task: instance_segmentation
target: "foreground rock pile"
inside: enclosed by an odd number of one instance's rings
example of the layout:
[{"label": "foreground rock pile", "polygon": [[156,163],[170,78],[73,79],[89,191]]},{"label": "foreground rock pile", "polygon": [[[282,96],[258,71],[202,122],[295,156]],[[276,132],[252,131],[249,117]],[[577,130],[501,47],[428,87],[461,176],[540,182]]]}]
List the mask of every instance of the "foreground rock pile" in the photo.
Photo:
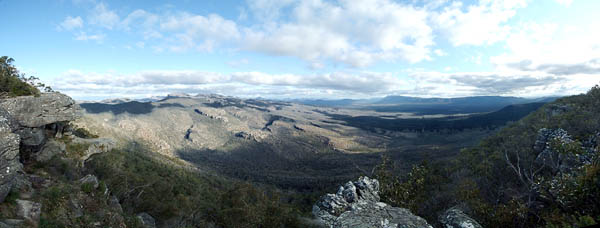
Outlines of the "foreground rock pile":
[{"label": "foreground rock pile", "polygon": [[[356,181],[351,181],[339,187],[338,191],[334,194],[327,194],[320,199],[313,207],[313,214],[322,226],[333,228],[429,228],[433,227],[424,219],[411,213],[408,209],[403,208],[393,207],[380,201],[378,180],[362,176]],[[439,220],[440,224],[447,228],[480,228],[482,227],[478,222],[471,218],[458,207],[452,207],[440,215]]]},{"label": "foreground rock pile", "polygon": [[322,197],[313,207],[313,214],[324,224],[328,227],[372,227],[391,228],[395,227],[414,228],[432,227],[424,219],[413,214],[409,210],[402,208],[396,208],[379,201],[379,182],[375,179],[371,179],[367,177],[361,177],[356,181],[347,183],[339,188],[336,194],[328,194]]}]

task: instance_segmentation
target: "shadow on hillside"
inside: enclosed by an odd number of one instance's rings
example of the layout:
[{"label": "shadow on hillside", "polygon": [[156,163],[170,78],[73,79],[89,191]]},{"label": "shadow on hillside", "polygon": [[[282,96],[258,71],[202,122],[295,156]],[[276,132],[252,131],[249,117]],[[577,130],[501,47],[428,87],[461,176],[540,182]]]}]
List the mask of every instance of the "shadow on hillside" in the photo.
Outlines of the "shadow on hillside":
[{"label": "shadow on hillside", "polygon": [[272,145],[257,142],[241,146],[231,151],[207,150],[181,150],[176,152],[179,157],[200,167],[206,167],[219,173],[234,178],[277,186],[283,189],[293,189],[299,191],[313,191],[317,189],[331,189],[338,185],[361,175],[370,175],[371,169],[381,161],[381,154],[377,153],[365,154],[346,154],[335,151],[323,153],[313,153],[305,148],[291,148],[287,151],[278,153],[274,150]]},{"label": "shadow on hillside", "polygon": [[106,112],[111,112],[116,115],[124,113],[137,114],[146,114],[152,112],[153,108],[158,108],[177,107],[184,108],[186,107],[180,104],[163,103],[156,107],[152,103],[146,102],[140,102],[134,101],[130,102],[116,104],[90,103],[84,103],[79,105],[89,113],[96,114]]}]

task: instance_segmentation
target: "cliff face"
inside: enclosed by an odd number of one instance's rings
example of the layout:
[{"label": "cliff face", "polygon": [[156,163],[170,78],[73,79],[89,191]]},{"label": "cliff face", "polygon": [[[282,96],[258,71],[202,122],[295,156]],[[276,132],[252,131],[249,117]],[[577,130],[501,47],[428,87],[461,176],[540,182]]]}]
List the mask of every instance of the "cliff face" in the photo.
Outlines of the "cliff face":
[{"label": "cliff face", "polygon": [[15,121],[11,117],[4,109],[0,108],[0,202],[3,202],[5,198],[10,191],[15,182],[15,176],[22,168],[22,166],[18,159],[20,139],[18,135],[13,133],[16,127]]},{"label": "cliff face", "polygon": [[5,198],[12,188],[20,184],[28,184],[20,177],[22,173],[22,162],[26,162],[31,156],[41,151],[48,138],[56,136],[61,137],[67,122],[72,121],[79,117],[81,112],[73,99],[63,94],[57,93],[46,93],[38,97],[28,96],[4,99],[0,100],[0,202],[3,202]]}]

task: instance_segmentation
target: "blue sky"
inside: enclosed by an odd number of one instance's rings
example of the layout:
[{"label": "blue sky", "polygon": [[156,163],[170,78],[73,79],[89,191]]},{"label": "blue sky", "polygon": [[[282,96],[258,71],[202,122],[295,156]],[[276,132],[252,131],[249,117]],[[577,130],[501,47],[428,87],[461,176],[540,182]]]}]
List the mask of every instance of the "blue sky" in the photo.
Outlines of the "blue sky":
[{"label": "blue sky", "polygon": [[0,55],[12,56],[21,71],[38,77],[58,90],[79,99],[99,99],[119,97],[137,98],[172,93],[215,93],[244,97],[289,98],[357,98],[402,95],[426,97],[450,97],[492,95],[533,97],[582,93],[600,81],[600,0],[474,0],[470,1],[372,0],[313,0],[199,1],[185,0],[166,4],[162,1],[109,1],[89,0],[35,1],[0,0],[0,18],[3,22],[0,40]]}]

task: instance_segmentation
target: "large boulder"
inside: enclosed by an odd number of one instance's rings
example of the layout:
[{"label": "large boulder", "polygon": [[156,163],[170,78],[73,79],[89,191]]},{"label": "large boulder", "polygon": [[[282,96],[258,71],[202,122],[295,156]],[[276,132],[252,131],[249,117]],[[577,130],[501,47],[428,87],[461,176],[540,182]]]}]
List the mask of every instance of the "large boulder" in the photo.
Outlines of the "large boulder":
[{"label": "large boulder", "polygon": [[5,109],[10,115],[14,117],[21,127],[36,128],[59,122],[72,121],[81,116],[81,110],[74,100],[68,96],[60,93],[42,93],[39,97],[29,96],[24,96],[0,100],[0,107]]},{"label": "large boulder", "polygon": [[482,228],[482,226],[476,221],[467,215],[460,209],[456,206],[445,211],[439,218],[440,223],[444,225],[445,228]]},{"label": "large boulder", "polygon": [[19,153],[20,137],[16,134],[12,133],[15,128],[15,122],[7,112],[0,108],[0,203],[2,203],[17,181],[17,175],[22,169],[22,165],[19,161]]},{"label": "large boulder", "polygon": [[328,194],[322,197],[313,207],[313,214],[323,223],[328,227],[344,228],[349,227],[390,228],[423,228],[432,227],[424,219],[413,214],[409,210],[402,208],[396,208],[379,201],[379,182],[375,179],[371,179],[367,177],[361,177],[356,181],[347,183],[339,188],[336,194]]}]

